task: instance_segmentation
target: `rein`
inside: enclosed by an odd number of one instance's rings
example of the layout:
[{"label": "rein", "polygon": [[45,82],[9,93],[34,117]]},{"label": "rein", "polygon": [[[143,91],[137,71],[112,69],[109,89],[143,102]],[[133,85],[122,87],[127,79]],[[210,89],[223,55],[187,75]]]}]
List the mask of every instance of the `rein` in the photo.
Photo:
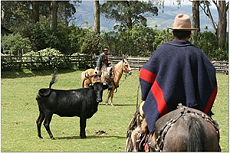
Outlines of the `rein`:
[{"label": "rein", "polygon": [[219,136],[219,126],[217,122],[212,119],[212,118],[205,114],[196,112],[188,109],[188,107],[182,106],[180,103],[178,107],[179,109],[183,109],[182,112],[179,113],[175,118],[171,119],[167,122],[166,123],[164,127],[162,127],[159,133],[161,134],[157,137],[155,146],[153,146],[156,152],[157,150],[158,152],[163,150],[164,144],[164,140],[167,133],[170,128],[175,124],[177,120],[183,116],[187,116],[185,115],[190,114],[197,116],[198,118],[202,118],[206,121],[212,124],[213,126],[216,130]]},{"label": "rein", "polygon": [[[118,92],[117,91],[117,87],[118,88],[115,84],[114,80],[115,74],[115,72],[119,73],[122,77],[123,73],[123,66],[121,72],[117,70],[115,70],[115,66],[112,67],[113,73],[113,77],[112,78],[114,79],[112,79],[115,86],[116,91],[114,93]],[[121,81],[120,81],[119,85],[123,84],[123,82],[125,82],[127,78],[128,75],[125,73],[125,79]]]}]

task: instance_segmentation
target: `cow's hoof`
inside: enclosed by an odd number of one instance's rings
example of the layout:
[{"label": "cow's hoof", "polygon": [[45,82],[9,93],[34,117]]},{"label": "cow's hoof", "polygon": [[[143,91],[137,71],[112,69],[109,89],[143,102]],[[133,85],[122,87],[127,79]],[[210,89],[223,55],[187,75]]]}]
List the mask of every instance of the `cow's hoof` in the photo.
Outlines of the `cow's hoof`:
[{"label": "cow's hoof", "polygon": [[41,136],[37,136],[41,139],[43,139],[43,137]]},{"label": "cow's hoof", "polygon": [[87,138],[86,137],[86,135],[80,135],[81,139]]}]

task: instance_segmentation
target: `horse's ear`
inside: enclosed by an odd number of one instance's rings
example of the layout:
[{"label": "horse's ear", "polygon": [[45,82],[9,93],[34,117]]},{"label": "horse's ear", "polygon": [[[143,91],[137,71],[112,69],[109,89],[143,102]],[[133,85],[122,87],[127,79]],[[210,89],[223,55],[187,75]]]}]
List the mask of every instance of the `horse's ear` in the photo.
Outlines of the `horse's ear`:
[{"label": "horse's ear", "polygon": [[124,59],[126,58],[124,54],[122,54],[122,59],[123,63],[125,60]]}]

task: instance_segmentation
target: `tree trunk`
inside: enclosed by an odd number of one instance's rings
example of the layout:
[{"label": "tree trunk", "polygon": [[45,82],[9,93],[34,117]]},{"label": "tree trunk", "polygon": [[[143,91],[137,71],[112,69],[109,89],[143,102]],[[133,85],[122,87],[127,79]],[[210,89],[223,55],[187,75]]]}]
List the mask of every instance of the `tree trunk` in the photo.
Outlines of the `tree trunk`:
[{"label": "tree trunk", "polygon": [[133,26],[132,21],[132,17],[131,19],[132,15],[132,14],[130,10],[130,3],[131,2],[127,1],[126,2],[128,9],[128,10],[127,14],[128,12],[127,17],[127,27],[130,29],[132,29]]},{"label": "tree trunk", "polygon": [[198,35],[200,31],[200,19],[199,8],[200,2],[198,1],[192,1],[192,5],[193,19],[193,26],[194,28],[198,28],[198,30],[195,30],[194,33],[194,42],[198,41]]},{"label": "tree trunk", "polygon": [[39,15],[40,17],[39,10],[39,2],[37,1],[32,1],[32,18],[34,23],[35,23],[39,22]]},{"label": "tree trunk", "polygon": [[94,28],[96,34],[99,34],[100,32],[100,7],[99,0],[95,0],[94,3],[95,1],[95,15],[94,24],[95,28],[94,26],[95,30]]},{"label": "tree trunk", "polygon": [[224,48],[225,46],[226,40],[227,22],[227,14],[226,1],[219,1],[218,13],[219,17],[218,23],[217,34],[218,41],[218,45],[220,48]]},{"label": "tree trunk", "polygon": [[50,25],[51,29],[56,30],[57,26],[57,18],[58,4],[56,0],[53,0],[51,3],[51,24]]}]

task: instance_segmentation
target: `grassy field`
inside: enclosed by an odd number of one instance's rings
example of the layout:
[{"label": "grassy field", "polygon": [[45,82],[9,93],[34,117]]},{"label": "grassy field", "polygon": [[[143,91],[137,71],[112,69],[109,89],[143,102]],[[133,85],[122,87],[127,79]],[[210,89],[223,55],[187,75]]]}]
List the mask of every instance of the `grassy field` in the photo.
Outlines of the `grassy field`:
[{"label": "grassy field", "polygon": [[[2,107],[2,118],[1,122],[2,126],[1,133],[2,138],[1,141],[2,144],[1,149],[2,152],[124,152],[125,150],[126,133],[128,125],[136,109],[137,92],[139,81],[138,76],[140,72],[134,72],[132,76],[128,76],[125,80],[124,76],[121,81],[121,84],[114,98],[115,107],[107,106],[103,101],[99,106],[98,111],[92,118],[87,121],[87,127],[86,131],[87,137],[86,139],[80,139],[79,134],[79,118],[74,118],[60,117],[54,114],[51,124],[51,129],[56,140],[51,140],[45,130],[44,126],[42,126],[42,134],[45,139],[39,139],[37,136],[36,123],[35,123],[38,116],[38,107],[35,99],[37,92],[40,88],[48,87],[52,71],[34,72],[24,70],[23,72],[2,72],[1,88],[2,92],[2,99],[1,103]],[[222,151],[228,152],[228,91],[228,75],[218,74],[218,79],[219,89],[217,98],[213,110],[215,114],[214,119],[217,120],[220,125],[221,131],[221,143]],[[53,88],[68,89],[78,88],[81,86],[80,79],[81,71],[64,71],[59,73],[57,83],[53,85]],[[107,134],[101,135],[95,133],[100,130],[107,131]],[[107,91],[104,91],[104,100],[106,99]],[[139,95],[139,102],[140,100],[140,93]]]}]

